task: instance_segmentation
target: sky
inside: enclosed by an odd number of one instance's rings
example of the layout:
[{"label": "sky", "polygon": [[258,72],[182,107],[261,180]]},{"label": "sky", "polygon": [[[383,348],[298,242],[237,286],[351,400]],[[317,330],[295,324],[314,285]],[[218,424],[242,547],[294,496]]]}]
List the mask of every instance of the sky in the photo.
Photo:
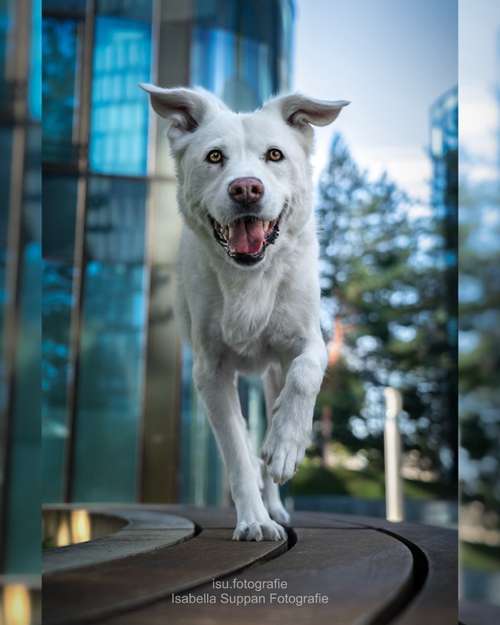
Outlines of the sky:
[{"label": "sky", "polygon": [[459,40],[460,50],[459,65],[460,131],[461,147],[473,158],[460,160],[464,167],[463,171],[472,179],[478,180],[493,179],[498,175],[497,162],[497,146],[496,133],[499,123],[498,105],[495,98],[495,84],[500,84],[500,3],[495,0],[460,0],[459,9]]},{"label": "sky", "polygon": [[458,31],[457,0],[422,1],[414,0],[296,0],[296,21],[293,88],[308,95],[331,100],[346,99],[352,101],[333,125],[316,130],[316,152],[313,162],[316,180],[327,161],[332,136],[337,130],[343,134],[357,162],[375,176],[386,170],[395,181],[407,191],[425,201],[429,197],[430,162],[426,152],[429,140],[429,110],[435,100],[458,82],[457,45]]}]

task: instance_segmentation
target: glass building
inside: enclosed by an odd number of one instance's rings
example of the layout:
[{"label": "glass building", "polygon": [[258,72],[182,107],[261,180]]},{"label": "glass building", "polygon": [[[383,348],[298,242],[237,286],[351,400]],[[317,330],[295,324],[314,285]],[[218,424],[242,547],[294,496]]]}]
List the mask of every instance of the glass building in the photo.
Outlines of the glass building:
[{"label": "glass building", "polygon": [[[180,342],[173,314],[175,291],[175,258],[181,223],[177,208],[174,169],[161,121],[151,112],[146,94],[136,85],[149,81],[163,86],[198,85],[210,89],[237,110],[251,110],[273,94],[289,87],[294,6],[292,0],[269,0],[263,13],[260,0],[46,0],[43,5],[43,177],[44,224],[42,413],[43,501],[187,501],[212,504],[225,498],[222,466],[206,419],[202,416],[192,387],[190,350]],[[256,439],[262,422],[263,402],[259,386],[253,381],[240,384],[244,408]]]},{"label": "glass building", "polygon": [[0,563],[0,610],[2,622],[14,622],[20,613],[31,616],[33,622],[39,618],[40,558],[41,533],[40,529],[39,428],[40,394],[39,363],[41,291],[41,188],[40,167],[41,71],[40,38],[41,4],[39,0],[0,1],[0,202]]},{"label": "glass building", "polygon": [[454,87],[438,98],[431,108],[430,119],[430,152],[433,166],[432,179],[432,194],[431,201],[436,215],[443,219],[446,229],[447,247],[451,253],[447,260],[447,264],[456,265],[457,260],[455,239],[458,220],[458,88]]},{"label": "glass building", "polygon": [[432,173],[431,202],[435,216],[442,222],[442,231],[444,242],[444,260],[447,271],[447,300],[451,307],[449,311],[449,340],[456,345],[457,337],[457,321],[458,315],[456,305],[458,293],[457,270],[458,228],[458,89],[454,87],[441,96],[432,106],[430,117],[430,153],[432,161]]},{"label": "glass building", "polygon": [[[448,348],[446,357],[449,373],[442,382],[445,401],[442,413],[448,415],[449,430],[449,440],[458,441],[457,395],[458,391],[458,259],[457,251],[458,247],[458,88],[454,87],[439,97],[430,109],[430,154],[432,162],[431,203],[434,215],[441,227],[442,243],[442,261],[444,265],[445,329]],[[453,473],[457,472],[459,467],[453,466]]]}]

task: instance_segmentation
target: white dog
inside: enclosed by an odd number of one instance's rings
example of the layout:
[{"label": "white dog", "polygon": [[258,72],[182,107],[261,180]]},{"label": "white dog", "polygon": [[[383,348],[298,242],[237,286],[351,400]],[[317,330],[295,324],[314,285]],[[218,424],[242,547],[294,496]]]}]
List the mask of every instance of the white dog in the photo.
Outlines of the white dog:
[{"label": "white dog", "polygon": [[[318,271],[318,247],[312,203],[311,167],[309,161],[313,140],[311,124],[321,126],[332,123],[348,101],[320,101],[297,95],[278,96],[252,114],[235,114],[213,95],[203,90],[182,88],[166,89],[143,83],[155,111],[169,122],[168,135],[177,170],[178,202],[185,222],[180,247],[178,282],[178,313],[194,351],[193,377],[223,456],[238,519],[233,538],[237,540],[283,540],[289,517],[280,500],[278,485],[292,478],[309,444],[315,400],[320,388],[327,358],[319,322],[320,293]],[[237,392],[236,380],[238,372],[258,372],[263,374],[269,428],[262,449],[263,464],[252,454]]]}]

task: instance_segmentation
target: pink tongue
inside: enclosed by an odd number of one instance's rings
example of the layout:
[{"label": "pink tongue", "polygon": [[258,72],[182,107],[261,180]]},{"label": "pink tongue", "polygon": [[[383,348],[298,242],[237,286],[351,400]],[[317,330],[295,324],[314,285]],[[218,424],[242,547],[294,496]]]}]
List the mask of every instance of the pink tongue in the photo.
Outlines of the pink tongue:
[{"label": "pink tongue", "polygon": [[232,224],[229,229],[229,244],[231,251],[244,254],[255,254],[260,252],[265,238],[265,233],[262,221],[256,220],[251,222],[240,219]]}]

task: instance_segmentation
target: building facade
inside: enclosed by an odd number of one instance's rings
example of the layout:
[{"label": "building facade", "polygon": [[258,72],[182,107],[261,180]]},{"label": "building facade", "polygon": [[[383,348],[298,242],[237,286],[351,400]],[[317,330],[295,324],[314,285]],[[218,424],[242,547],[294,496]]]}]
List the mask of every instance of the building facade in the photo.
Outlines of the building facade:
[{"label": "building facade", "polygon": [[[200,85],[213,91],[237,110],[250,110],[277,91],[289,88],[292,31],[294,12],[292,0],[271,0],[263,13],[259,0],[47,0],[43,5],[43,156],[44,246],[42,451],[44,501],[186,501],[216,503],[224,497],[223,472],[208,425],[200,410],[192,387],[189,348],[181,344],[173,313],[175,297],[175,259],[181,224],[177,209],[175,177],[162,122],[150,110],[147,97],[136,84],[149,81],[163,86]],[[245,408],[257,437],[262,414],[262,396],[255,382],[242,385]]]},{"label": "building facade", "polygon": [[456,87],[451,89],[436,100],[431,109],[430,118],[430,153],[432,161],[432,177],[431,202],[436,216],[442,219],[446,244],[446,265],[452,267],[457,267],[457,236],[458,214],[458,91]]},{"label": "building facade", "polygon": [[448,331],[450,344],[457,346],[457,335],[458,313],[457,309],[458,285],[457,269],[458,265],[458,90],[455,86],[444,94],[432,105],[430,117],[430,152],[432,163],[431,204],[436,218],[441,222],[444,245],[444,261],[446,269],[446,293],[449,304],[448,313]]},{"label": "building facade", "polygon": [[[444,266],[444,294],[445,327],[447,344],[446,357],[446,378],[442,381],[444,402],[443,411],[449,424],[448,440],[455,444],[458,439],[458,419],[456,398],[458,391],[458,208],[458,90],[456,86],[439,97],[430,109],[430,154],[432,162],[431,203],[435,218],[440,225],[442,240],[442,262]],[[451,470],[456,481],[458,481],[458,458],[455,457]]]},{"label": "building facade", "polygon": [[40,122],[41,118],[40,85],[40,42],[39,38],[41,7],[39,0],[0,3],[0,304],[0,573],[5,584],[5,575],[38,575],[40,567],[40,544],[41,538],[39,518],[40,496],[39,471],[32,468],[39,466],[39,435],[40,383],[39,379],[41,238]]}]

